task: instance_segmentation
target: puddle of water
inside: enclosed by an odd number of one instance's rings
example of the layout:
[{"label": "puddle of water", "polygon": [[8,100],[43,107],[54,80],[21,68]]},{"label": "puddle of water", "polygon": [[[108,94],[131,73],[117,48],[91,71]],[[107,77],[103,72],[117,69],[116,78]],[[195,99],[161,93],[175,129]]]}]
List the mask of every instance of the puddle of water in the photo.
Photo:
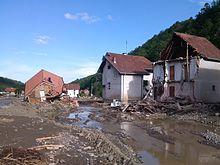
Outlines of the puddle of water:
[{"label": "puddle of water", "polygon": [[102,128],[101,123],[100,123],[89,118],[89,114],[90,115],[95,111],[97,111],[97,109],[90,107],[79,107],[76,112],[70,113],[70,115],[66,118],[74,119],[78,119],[79,121],[74,122],[73,125],[76,125],[82,127],[86,127],[91,128],[100,129]]},{"label": "puddle of water", "polygon": [[[164,120],[154,124],[156,128],[157,127],[163,128],[164,133],[170,136],[175,137],[174,144],[167,143],[161,140],[155,138],[148,135],[145,129],[134,125],[134,122],[124,122],[120,123],[120,127],[123,133],[127,134],[135,140],[135,146],[138,153],[141,157],[142,161],[146,164],[188,164],[193,164],[197,165],[204,164],[219,164],[220,160],[218,157],[220,156],[220,150],[204,145],[198,144],[198,137],[186,131],[194,130],[192,131],[202,130],[201,125],[194,123],[195,124],[190,123],[173,121],[168,121]],[[176,132],[176,130],[184,131],[181,134]],[[207,129],[205,127],[202,129]]]},{"label": "puddle of water", "polygon": [[146,165],[159,165],[160,164],[159,160],[149,153],[150,152],[144,151],[140,151],[136,154],[139,156],[143,163],[141,164]]},{"label": "puddle of water", "polygon": [[2,98],[4,99],[0,99],[0,108],[3,108],[1,109],[6,108],[13,102],[8,98]]}]

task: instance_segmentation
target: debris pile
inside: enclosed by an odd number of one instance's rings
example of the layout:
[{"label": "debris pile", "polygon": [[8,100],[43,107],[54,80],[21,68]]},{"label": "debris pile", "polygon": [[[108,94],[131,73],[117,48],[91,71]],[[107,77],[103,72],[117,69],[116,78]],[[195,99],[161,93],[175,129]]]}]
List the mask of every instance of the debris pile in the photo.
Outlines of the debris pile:
[{"label": "debris pile", "polygon": [[71,102],[67,103],[62,101],[57,101],[59,100],[55,101],[51,103],[47,103],[43,102],[45,103],[34,104],[33,106],[36,110],[37,108],[37,113],[42,117],[43,117],[53,120],[57,118],[59,115],[59,117],[64,116],[67,114],[76,110],[76,108],[75,104],[69,103]]},{"label": "debris pile", "polygon": [[212,146],[218,149],[220,149],[220,135],[217,134],[211,131],[208,130],[205,132],[200,133],[200,136],[204,138],[204,140],[199,141],[200,143]]},{"label": "debris pile", "polygon": [[215,115],[218,114],[220,105],[218,104],[212,104],[198,103],[194,103],[187,99],[179,98],[170,98],[166,100],[159,102],[151,99],[139,101],[136,101],[132,102],[124,107],[121,108],[122,112],[136,112],[148,114],[163,113],[167,114],[168,115],[176,115],[174,114],[182,115],[193,112],[196,112],[207,113],[211,115]]},{"label": "debris pile", "polygon": [[13,165],[26,165],[30,164],[45,165],[47,164],[47,161],[45,157],[38,151],[34,149],[16,148],[8,147],[4,147],[1,153],[0,154],[0,164]]}]

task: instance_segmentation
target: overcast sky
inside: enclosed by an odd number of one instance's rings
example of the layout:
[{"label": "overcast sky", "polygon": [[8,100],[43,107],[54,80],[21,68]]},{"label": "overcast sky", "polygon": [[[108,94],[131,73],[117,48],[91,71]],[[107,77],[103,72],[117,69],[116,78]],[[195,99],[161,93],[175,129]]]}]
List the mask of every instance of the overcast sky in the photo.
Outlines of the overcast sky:
[{"label": "overcast sky", "polygon": [[32,76],[42,68],[55,73],[63,77],[66,83],[82,77],[95,73],[101,63],[102,57],[107,51],[118,53],[122,53],[126,51],[126,39],[128,43],[128,51],[129,51],[142,44],[153,36],[171,25],[177,21],[181,21],[195,16],[199,11],[205,2],[210,2],[210,0],[156,0],[152,1],[144,0],[0,0],[0,76],[11,78],[25,82]]}]

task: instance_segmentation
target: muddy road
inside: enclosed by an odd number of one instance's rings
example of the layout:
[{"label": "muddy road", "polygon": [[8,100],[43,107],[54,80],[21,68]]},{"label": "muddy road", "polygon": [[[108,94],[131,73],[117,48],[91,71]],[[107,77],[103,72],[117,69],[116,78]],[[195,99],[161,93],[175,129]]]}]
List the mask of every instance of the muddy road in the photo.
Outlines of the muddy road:
[{"label": "muddy road", "polygon": [[[144,117],[137,114],[125,113],[112,109],[101,107],[83,106],[67,111],[61,105],[34,106],[27,103],[24,103],[17,99],[4,99],[0,98],[0,152],[3,151],[5,146],[28,148],[45,147],[39,152],[46,158],[35,164],[151,164],[155,165],[160,164],[170,165],[181,164],[220,164],[220,130],[219,117],[215,116],[207,118],[208,122],[193,120],[192,115],[182,117],[178,116],[167,116],[163,114],[156,114]],[[56,116],[59,113],[55,113],[53,109],[61,109],[66,112]],[[0,164],[8,163],[2,156]],[[48,145],[54,149],[48,148]],[[50,118],[55,115],[54,119]],[[43,109],[47,109],[46,113]]]}]

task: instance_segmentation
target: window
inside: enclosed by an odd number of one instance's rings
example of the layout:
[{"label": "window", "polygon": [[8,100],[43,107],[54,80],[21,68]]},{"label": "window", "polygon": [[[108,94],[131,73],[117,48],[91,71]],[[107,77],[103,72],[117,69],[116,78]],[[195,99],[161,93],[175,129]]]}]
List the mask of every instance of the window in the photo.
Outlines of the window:
[{"label": "window", "polygon": [[170,80],[174,80],[175,78],[175,73],[174,66],[170,66]]},{"label": "window", "polygon": [[110,69],[111,69],[111,66],[109,64],[107,68]]},{"label": "window", "polygon": [[108,86],[109,91],[111,89],[110,86],[111,88],[111,83],[109,81]]},{"label": "window", "polygon": [[212,85],[212,91],[215,91],[216,89],[215,85]]},{"label": "window", "polygon": [[174,97],[175,95],[175,87],[174,86],[170,86],[169,89],[169,91],[170,97]]}]

